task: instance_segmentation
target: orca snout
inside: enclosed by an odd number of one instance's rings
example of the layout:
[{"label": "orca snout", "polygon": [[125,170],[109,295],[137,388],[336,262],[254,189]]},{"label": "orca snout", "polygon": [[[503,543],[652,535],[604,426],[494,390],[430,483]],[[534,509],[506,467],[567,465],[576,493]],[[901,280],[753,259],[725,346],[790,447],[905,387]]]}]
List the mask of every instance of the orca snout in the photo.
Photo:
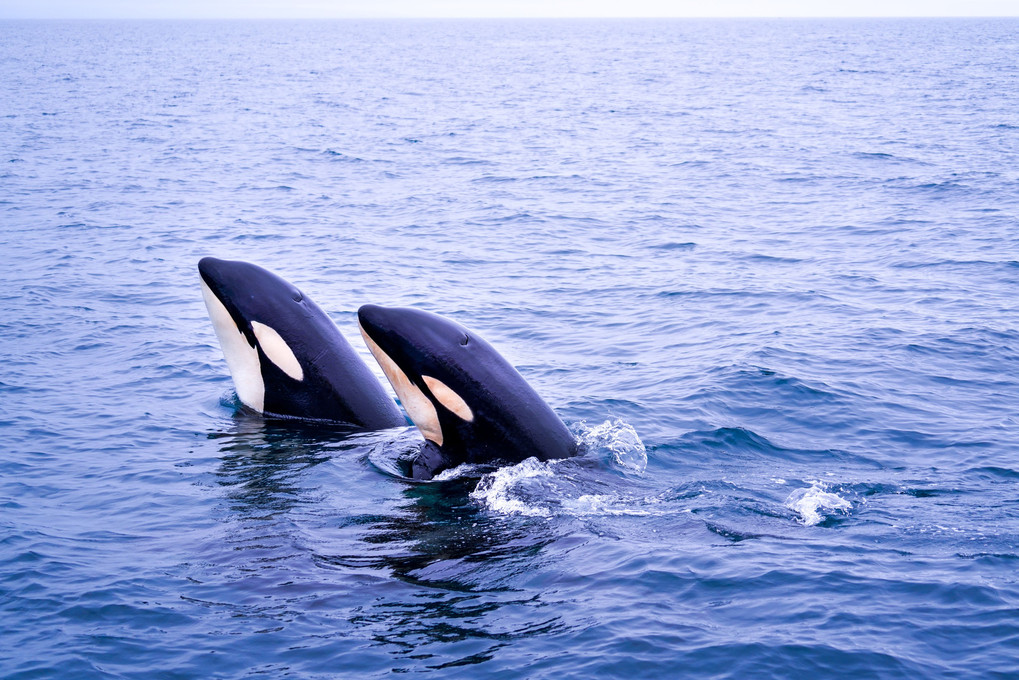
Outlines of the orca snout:
[{"label": "orca snout", "polygon": [[237,263],[213,257],[203,257],[198,264],[198,268],[201,279],[211,288],[219,294],[221,285],[227,281],[230,276],[230,272],[236,268]]},{"label": "orca snout", "polygon": [[378,341],[383,334],[393,326],[389,318],[391,309],[379,305],[371,304],[365,304],[360,307],[357,313],[359,325],[363,333]]},{"label": "orca snout", "polygon": [[222,267],[225,261],[211,256],[200,258],[198,265],[199,272],[203,277],[211,277],[215,278],[216,275]]}]

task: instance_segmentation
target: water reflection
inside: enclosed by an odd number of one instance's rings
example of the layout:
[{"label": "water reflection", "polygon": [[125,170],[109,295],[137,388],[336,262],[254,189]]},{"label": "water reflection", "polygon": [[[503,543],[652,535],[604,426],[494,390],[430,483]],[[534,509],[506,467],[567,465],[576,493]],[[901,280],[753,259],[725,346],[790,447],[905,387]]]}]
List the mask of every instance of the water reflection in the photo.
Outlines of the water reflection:
[{"label": "water reflection", "polygon": [[477,571],[494,560],[515,561],[524,560],[540,552],[554,537],[542,529],[544,522],[513,522],[504,517],[491,517],[468,496],[477,483],[477,478],[465,477],[446,481],[407,485],[400,493],[404,501],[394,513],[388,515],[368,514],[347,518],[346,523],[360,526],[360,539],[369,546],[355,545],[356,553],[317,556],[323,563],[336,566],[381,568],[406,583],[466,592],[498,589],[497,583],[509,579],[514,572],[505,570],[506,562],[502,562],[499,579],[480,578]]},{"label": "water reflection", "polygon": [[366,627],[375,643],[392,648],[393,655],[414,664],[426,662],[431,669],[480,663],[492,659],[499,649],[517,639],[550,633],[562,627],[559,616],[540,611],[550,604],[541,590],[525,595],[519,582],[536,568],[542,550],[555,539],[545,522],[526,521],[519,523],[488,515],[468,497],[478,479],[464,478],[409,486],[400,492],[406,502],[392,515],[351,518],[351,522],[361,524],[361,545],[351,545],[357,552],[338,555],[316,555],[321,565],[335,569],[382,569],[403,585],[351,617],[351,622]]},{"label": "water reflection", "polygon": [[335,450],[357,446],[356,441],[344,446],[356,431],[341,426],[284,421],[273,421],[239,412],[228,431],[208,433],[209,439],[218,441],[222,464],[216,472],[217,483],[229,489],[227,496],[232,501],[231,509],[246,517],[265,518],[286,512],[309,499],[299,481],[308,469],[328,461]]},{"label": "water reflection", "polygon": [[[468,477],[421,484],[395,478],[368,460],[377,451],[395,458],[407,451],[407,432],[367,433],[239,415],[227,430],[209,433],[221,452],[215,482],[226,490],[231,526],[218,555],[216,601],[237,611],[285,625],[303,616],[321,616],[319,602],[328,599],[330,624],[373,647],[380,646],[410,668],[473,664],[485,661],[512,640],[556,631],[561,625],[542,592],[531,583],[525,596],[521,579],[530,579],[545,547],[556,538],[547,521],[491,515],[469,498],[478,478]],[[257,612],[240,603],[258,592]],[[295,583],[301,584],[299,597],[292,591]]]}]

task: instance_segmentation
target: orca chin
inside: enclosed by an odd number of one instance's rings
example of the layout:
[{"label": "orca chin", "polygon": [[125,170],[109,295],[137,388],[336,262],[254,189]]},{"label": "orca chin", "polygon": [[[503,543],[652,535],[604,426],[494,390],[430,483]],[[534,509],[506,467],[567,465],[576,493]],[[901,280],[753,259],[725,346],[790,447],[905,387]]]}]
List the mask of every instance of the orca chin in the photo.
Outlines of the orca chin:
[{"label": "orca chin", "polygon": [[546,460],[570,457],[578,452],[577,443],[567,427],[514,368],[490,345],[477,334],[450,320],[422,310],[364,305],[357,312],[363,338],[399,397],[409,416],[428,442],[411,464],[412,477],[427,480],[443,470],[465,463],[516,463],[530,457]]},{"label": "orca chin", "polygon": [[373,374],[322,309],[291,284],[273,273],[254,264],[205,257],[198,264],[203,296],[240,400],[246,407],[270,417],[295,418],[344,423],[367,429],[382,429],[404,425],[405,421],[396,405]]}]

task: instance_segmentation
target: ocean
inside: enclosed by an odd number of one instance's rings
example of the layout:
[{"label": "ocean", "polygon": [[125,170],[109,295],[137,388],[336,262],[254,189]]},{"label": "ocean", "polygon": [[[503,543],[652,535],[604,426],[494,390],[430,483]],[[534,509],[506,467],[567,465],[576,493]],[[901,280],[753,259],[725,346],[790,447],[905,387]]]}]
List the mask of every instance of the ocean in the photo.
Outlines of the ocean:
[{"label": "ocean", "polygon": [[[892,20],[0,22],[0,605],[0,676],[7,678],[381,678],[396,673],[447,678],[1011,678],[1019,671],[1019,20]],[[421,442],[415,427],[355,434],[341,427],[266,420],[241,409],[199,291],[196,263],[204,255],[255,262],[290,280],[326,310],[380,379],[384,378],[357,333],[356,308],[365,303],[419,307],[458,320],[497,347],[585,444],[584,456],[411,482],[393,474],[392,461]]]}]

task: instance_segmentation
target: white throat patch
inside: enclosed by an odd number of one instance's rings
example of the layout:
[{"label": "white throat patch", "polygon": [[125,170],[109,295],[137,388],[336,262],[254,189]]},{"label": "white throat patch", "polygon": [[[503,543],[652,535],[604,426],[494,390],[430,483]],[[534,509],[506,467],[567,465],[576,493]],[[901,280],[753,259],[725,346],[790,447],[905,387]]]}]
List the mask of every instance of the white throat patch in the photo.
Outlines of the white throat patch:
[{"label": "white throat patch", "polygon": [[382,369],[411,419],[426,439],[441,447],[444,438],[435,407],[421,389],[412,383],[402,370],[369,336],[359,325],[364,341]]},{"label": "white throat patch", "polygon": [[227,309],[211,290],[204,280],[200,278],[202,293],[211,320],[235,385],[238,397],[243,404],[260,413],[264,410],[265,389],[261,374],[257,350],[250,345],[235,323]]}]

